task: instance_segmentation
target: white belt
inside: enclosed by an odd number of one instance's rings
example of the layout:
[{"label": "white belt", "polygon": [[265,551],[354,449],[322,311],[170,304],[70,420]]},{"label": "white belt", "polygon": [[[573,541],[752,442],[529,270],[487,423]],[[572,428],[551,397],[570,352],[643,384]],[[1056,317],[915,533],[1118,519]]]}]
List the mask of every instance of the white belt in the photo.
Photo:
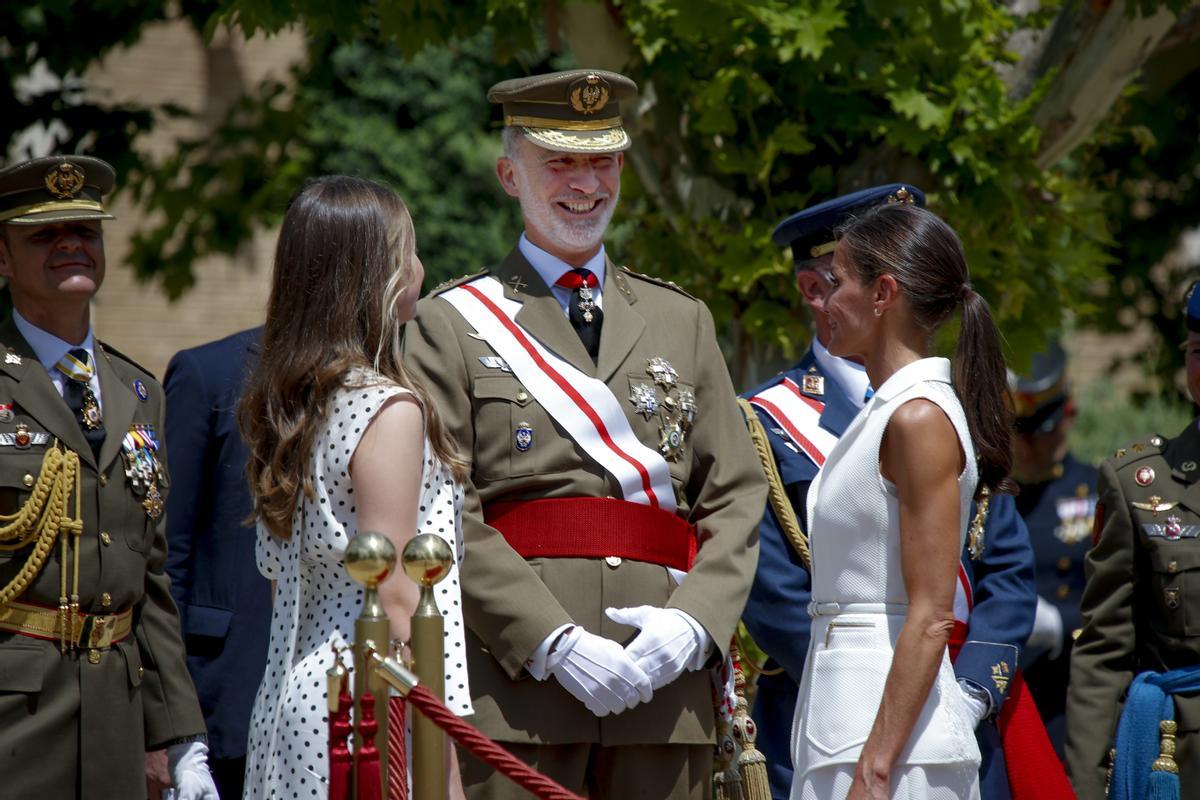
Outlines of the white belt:
[{"label": "white belt", "polygon": [[841,603],[835,602],[821,602],[813,600],[808,603],[807,610],[810,617],[833,616],[841,614],[864,614],[907,615],[909,608],[908,604],[898,603],[882,603],[860,602]]}]

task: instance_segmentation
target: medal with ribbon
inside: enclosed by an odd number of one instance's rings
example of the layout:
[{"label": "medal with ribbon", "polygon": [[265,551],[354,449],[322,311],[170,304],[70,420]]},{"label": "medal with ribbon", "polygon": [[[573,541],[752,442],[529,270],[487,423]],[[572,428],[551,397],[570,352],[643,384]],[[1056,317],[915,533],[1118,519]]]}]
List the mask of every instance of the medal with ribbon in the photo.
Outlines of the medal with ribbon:
[{"label": "medal with ribbon", "polygon": [[126,476],[134,493],[143,499],[142,505],[150,519],[156,519],[162,514],[164,503],[159,486],[165,483],[165,474],[161,463],[156,454],[160,446],[153,425],[140,423],[132,425],[122,440],[122,457]]}]

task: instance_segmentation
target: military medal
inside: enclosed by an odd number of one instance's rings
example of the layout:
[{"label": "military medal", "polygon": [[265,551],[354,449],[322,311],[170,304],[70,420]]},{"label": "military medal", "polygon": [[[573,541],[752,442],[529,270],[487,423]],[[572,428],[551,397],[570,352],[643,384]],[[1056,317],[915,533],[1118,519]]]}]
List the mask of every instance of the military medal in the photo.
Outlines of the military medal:
[{"label": "military medal", "polygon": [[1068,545],[1072,545],[1090,536],[1094,523],[1096,497],[1090,494],[1087,484],[1079,484],[1074,497],[1061,497],[1056,499],[1055,504],[1060,524],[1053,530],[1056,538]]},{"label": "military medal", "polygon": [[153,424],[133,424],[124,437],[121,445],[124,470],[133,492],[143,498],[142,505],[149,519],[156,519],[161,515],[164,505],[160,487],[166,483],[166,473],[156,454],[160,447]]},{"label": "military medal", "polygon": [[84,424],[90,430],[98,430],[102,425],[103,421],[100,408],[94,393],[88,386],[84,385],[83,390],[83,400],[81,412]]},{"label": "military medal", "polygon": [[578,307],[585,323],[591,323],[594,318],[593,312],[596,307],[594,301],[594,296],[591,288],[586,283],[582,283],[579,288],[580,301]]},{"label": "military medal", "polygon": [[1157,495],[1153,495],[1148,498],[1148,502],[1143,502],[1131,501],[1130,504],[1134,508],[1145,511],[1150,511],[1154,517],[1160,512],[1169,510],[1178,505],[1178,501],[1167,502],[1163,502],[1163,498]]},{"label": "military medal", "polygon": [[647,373],[652,376],[655,382],[665,390],[669,390],[675,386],[678,375],[673,366],[667,361],[660,357],[655,357],[648,360]]},{"label": "military medal", "polygon": [[663,424],[662,433],[659,448],[661,453],[670,460],[674,460],[678,457],[684,442],[684,434],[678,421]]},{"label": "military medal", "polygon": [[12,403],[7,403],[3,404],[0,404],[0,423],[8,423],[13,421],[15,416],[12,410]]},{"label": "military medal", "polygon": [[139,379],[135,379],[133,383],[133,388],[136,395],[140,401],[145,402],[148,400],[149,394],[145,384]]},{"label": "military medal", "polygon": [[1135,481],[1137,485],[1145,487],[1153,483],[1155,476],[1155,472],[1153,468],[1148,466],[1144,466],[1137,469],[1134,476]]},{"label": "military medal", "polygon": [[1176,540],[1182,537],[1182,519],[1176,515],[1172,515],[1167,518],[1164,532],[1167,539]]},{"label": "military medal", "polygon": [[28,448],[31,442],[31,436],[28,426],[23,423],[17,425],[14,436],[14,445],[19,449],[24,449]]},{"label": "military medal", "polygon": [[803,376],[802,383],[802,391],[807,394],[823,396],[824,392],[824,377],[816,374],[810,373]]},{"label": "military medal", "polygon": [[151,484],[142,503],[142,505],[148,517],[153,520],[157,520],[162,513],[164,508],[164,503],[162,497],[156,484]]},{"label": "military medal", "polygon": [[630,400],[634,407],[635,413],[640,414],[648,421],[658,411],[659,403],[653,387],[645,384],[632,384]]},{"label": "military medal", "polygon": [[697,409],[695,394],[690,389],[679,389],[679,409],[683,416],[683,420],[688,428],[692,427]]},{"label": "military medal", "polygon": [[514,432],[514,443],[517,450],[523,452],[527,451],[531,448],[533,441],[533,428],[527,421],[519,423]]}]

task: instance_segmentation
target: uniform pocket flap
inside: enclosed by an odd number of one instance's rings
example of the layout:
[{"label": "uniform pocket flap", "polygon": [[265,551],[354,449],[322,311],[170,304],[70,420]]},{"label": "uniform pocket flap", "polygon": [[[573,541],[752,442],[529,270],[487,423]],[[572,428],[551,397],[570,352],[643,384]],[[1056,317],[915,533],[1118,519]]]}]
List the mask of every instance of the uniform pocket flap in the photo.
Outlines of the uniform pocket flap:
[{"label": "uniform pocket flap", "polygon": [[1196,547],[1194,542],[1182,540],[1178,542],[1155,542],[1147,548],[1149,559],[1154,572],[1173,573],[1196,569],[1200,569],[1200,548]]},{"label": "uniform pocket flap", "polygon": [[185,610],[184,632],[188,635],[222,638],[227,635],[233,615],[231,610],[218,607],[190,605]]},{"label": "uniform pocket flap", "polygon": [[144,672],[142,665],[139,647],[133,642],[123,642],[116,645],[116,649],[120,652],[126,662],[128,677],[131,686],[135,687],[140,686],[143,680]]},{"label": "uniform pocket flap", "polygon": [[472,387],[472,395],[479,399],[499,399],[508,401],[518,405],[526,405],[531,399],[528,392],[524,391],[520,382],[513,377],[496,375],[497,376],[485,376],[476,378]]},{"label": "uniform pocket flap", "polygon": [[0,651],[0,691],[34,693],[41,692],[45,664],[47,646],[35,641],[28,645],[11,640]]}]

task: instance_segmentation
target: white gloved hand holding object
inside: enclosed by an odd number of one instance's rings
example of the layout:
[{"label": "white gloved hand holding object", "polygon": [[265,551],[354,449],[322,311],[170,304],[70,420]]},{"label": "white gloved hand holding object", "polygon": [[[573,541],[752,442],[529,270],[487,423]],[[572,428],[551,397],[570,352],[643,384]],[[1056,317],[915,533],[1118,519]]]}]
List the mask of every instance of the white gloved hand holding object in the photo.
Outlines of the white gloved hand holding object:
[{"label": "white gloved hand holding object", "polygon": [[666,609],[649,606],[606,609],[607,616],[615,622],[639,628],[640,632],[624,649],[641,669],[650,677],[652,688],[656,690],[672,682],[685,670],[697,670],[703,667],[707,659],[710,639],[705,631],[688,615],[677,609]]},{"label": "white gloved hand holding object", "polygon": [[549,671],[569,693],[582,702],[594,714],[599,717],[619,713],[651,699],[653,693],[650,679],[617,642],[588,632],[577,626],[564,634],[551,655]]},{"label": "white gloved hand holding object", "polygon": [[167,748],[168,769],[174,782],[178,800],[219,800],[219,796],[207,763],[208,749],[204,742],[197,741],[172,745]]}]

